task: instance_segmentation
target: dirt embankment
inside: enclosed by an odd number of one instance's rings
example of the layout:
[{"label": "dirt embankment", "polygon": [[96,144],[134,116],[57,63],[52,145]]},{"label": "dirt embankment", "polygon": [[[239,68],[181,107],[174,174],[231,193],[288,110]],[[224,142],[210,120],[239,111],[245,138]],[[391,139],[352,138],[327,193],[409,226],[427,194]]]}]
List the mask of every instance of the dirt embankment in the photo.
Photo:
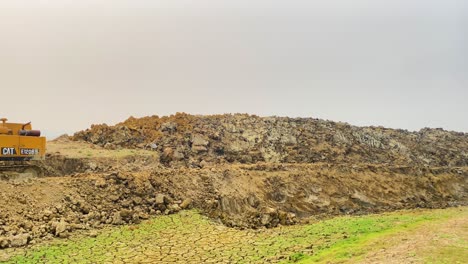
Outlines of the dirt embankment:
[{"label": "dirt embankment", "polygon": [[46,177],[19,183],[0,182],[1,200],[10,202],[0,204],[0,248],[22,246],[55,236],[66,237],[75,230],[90,230],[113,224],[136,223],[153,215],[173,213],[186,208],[198,208],[205,214],[230,226],[245,228],[271,227],[295,223],[313,215],[360,214],[414,207],[435,208],[467,204],[467,170],[423,169],[419,171],[396,167],[390,169],[370,165],[351,168],[326,164],[303,165],[285,164],[260,164],[236,166],[218,166],[202,169],[176,168],[161,168],[135,172],[123,170],[112,172],[81,173],[66,177]]},{"label": "dirt embankment", "polygon": [[173,213],[186,208],[197,208],[210,217],[227,225],[242,228],[272,227],[297,223],[311,216],[324,216],[344,214],[361,214],[415,207],[436,208],[468,204],[468,138],[466,134],[433,129],[411,132],[381,128],[361,128],[333,122],[311,119],[266,118],[244,115],[231,115],[202,117],[179,114],[171,117],[132,118],[116,126],[99,125],[75,134],[72,142],[67,136],[48,143],[48,155],[46,161],[39,164],[45,177],[15,181],[0,181],[0,200],[9,202],[0,203],[0,248],[24,246],[55,236],[66,237],[75,230],[91,230],[105,226],[137,222],[155,215]]}]

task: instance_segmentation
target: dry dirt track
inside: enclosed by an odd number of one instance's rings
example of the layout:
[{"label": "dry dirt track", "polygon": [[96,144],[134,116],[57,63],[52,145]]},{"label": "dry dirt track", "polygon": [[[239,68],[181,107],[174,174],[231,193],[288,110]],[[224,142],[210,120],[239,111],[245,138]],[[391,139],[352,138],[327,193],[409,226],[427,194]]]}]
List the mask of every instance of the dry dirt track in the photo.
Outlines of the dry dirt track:
[{"label": "dry dirt track", "polygon": [[[405,263],[457,263],[461,264],[464,263],[456,259],[456,254],[466,254],[465,260],[468,261],[468,221],[467,217],[456,217],[446,221],[435,223],[428,223],[410,232],[398,234],[393,236],[387,237],[385,242],[381,241],[381,250],[368,253],[363,263],[390,263],[394,264]],[[453,259],[450,259],[450,254],[454,254]]]}]

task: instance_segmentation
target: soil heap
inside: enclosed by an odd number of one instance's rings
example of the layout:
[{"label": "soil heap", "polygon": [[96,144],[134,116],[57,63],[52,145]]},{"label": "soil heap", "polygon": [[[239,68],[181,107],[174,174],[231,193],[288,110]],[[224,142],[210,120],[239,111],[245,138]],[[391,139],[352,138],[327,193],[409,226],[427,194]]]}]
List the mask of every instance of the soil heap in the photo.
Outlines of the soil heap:
[{"label": "soil heap", "polygon": [[237,163],[253,164],[259,162],[282,163],[311,163],[324,162],[334,164],[344,163],[351,164],[366,163],[404,166],[459,167],[468,166],[468,134],[437,129],[424,128],[417,132],[379,127],[358,127],[343,123],[310,118],[262,117],[244,114],[203,116],[197,116],[180,113],[171,116],[161,117],[155,116],[139,118],[131,118],[114,126],[94,125],[89,129],[76,133],[73,138],[108,148],[150,148],[159,151],[162,163],[169,165],[183,165],[191,167],[201,167],[208,163]]}]

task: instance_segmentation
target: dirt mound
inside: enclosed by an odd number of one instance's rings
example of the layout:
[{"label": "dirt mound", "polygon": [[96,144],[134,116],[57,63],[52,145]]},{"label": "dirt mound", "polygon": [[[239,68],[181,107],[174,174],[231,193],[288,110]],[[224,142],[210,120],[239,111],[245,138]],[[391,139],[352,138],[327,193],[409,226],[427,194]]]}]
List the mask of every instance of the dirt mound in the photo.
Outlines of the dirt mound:
[{"label": "dirt mound", "polygon": [[412,166],[468,166],[468,134],[428,128],[423,129],[418,132],[411,132],[380,127],[356,127],[348,124],[309,118],[261,117],[242,114],[231,115],[195,116],[181,113],[167,117],[154,116],[139,118],[131,118],[115,126],[93,125],[90,129],[76,133],[73,137],[74,140],[81,140],[112,149],[123,147],[130,148],[150,148],[156,150],[165,164],[201,167],[208,163],[232,163],[236,162],[250,164],[260,162],[314,163],[319,162],[356,164],[357,163],[367,163]]},{"label": "dirt mound", "polygon": [[344,214],[362,214],[416,207],[435,208],[468,204],[468,134],[426,128],[417,132],[371,127],[362,128],[334,122],[312,119],[271,117],[267,118],[245,115],[199,116],[177,114],[169,117],[131,118],[117,126],[96,125],[87,130],[76,133],[71,140],[67,135],[48,143],[48,156],[40,165],[45,177],[29,178],[22,181],[0,181],[0,199],[9,203],[0,203],[0,248],[24,246],[55,236],[66,237],[76,229],[90,230],[108,225],[135,223],[154,215],[173,213],[186,208],[197,208],[213,219],[227,225],[242,228],[272,227],[297,223],[311,216],[317,217]]}]

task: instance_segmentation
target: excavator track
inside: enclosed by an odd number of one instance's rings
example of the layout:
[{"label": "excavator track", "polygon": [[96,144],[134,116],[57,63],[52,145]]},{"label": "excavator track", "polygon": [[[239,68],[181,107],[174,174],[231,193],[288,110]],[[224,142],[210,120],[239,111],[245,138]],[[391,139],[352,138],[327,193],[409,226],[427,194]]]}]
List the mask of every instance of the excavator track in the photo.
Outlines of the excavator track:
[{"label": "excavator track", "polygon": [[21,180],[35,178],[43,176],[43,168],[38,163],[30,161],[0,161],[0,180]]}]

